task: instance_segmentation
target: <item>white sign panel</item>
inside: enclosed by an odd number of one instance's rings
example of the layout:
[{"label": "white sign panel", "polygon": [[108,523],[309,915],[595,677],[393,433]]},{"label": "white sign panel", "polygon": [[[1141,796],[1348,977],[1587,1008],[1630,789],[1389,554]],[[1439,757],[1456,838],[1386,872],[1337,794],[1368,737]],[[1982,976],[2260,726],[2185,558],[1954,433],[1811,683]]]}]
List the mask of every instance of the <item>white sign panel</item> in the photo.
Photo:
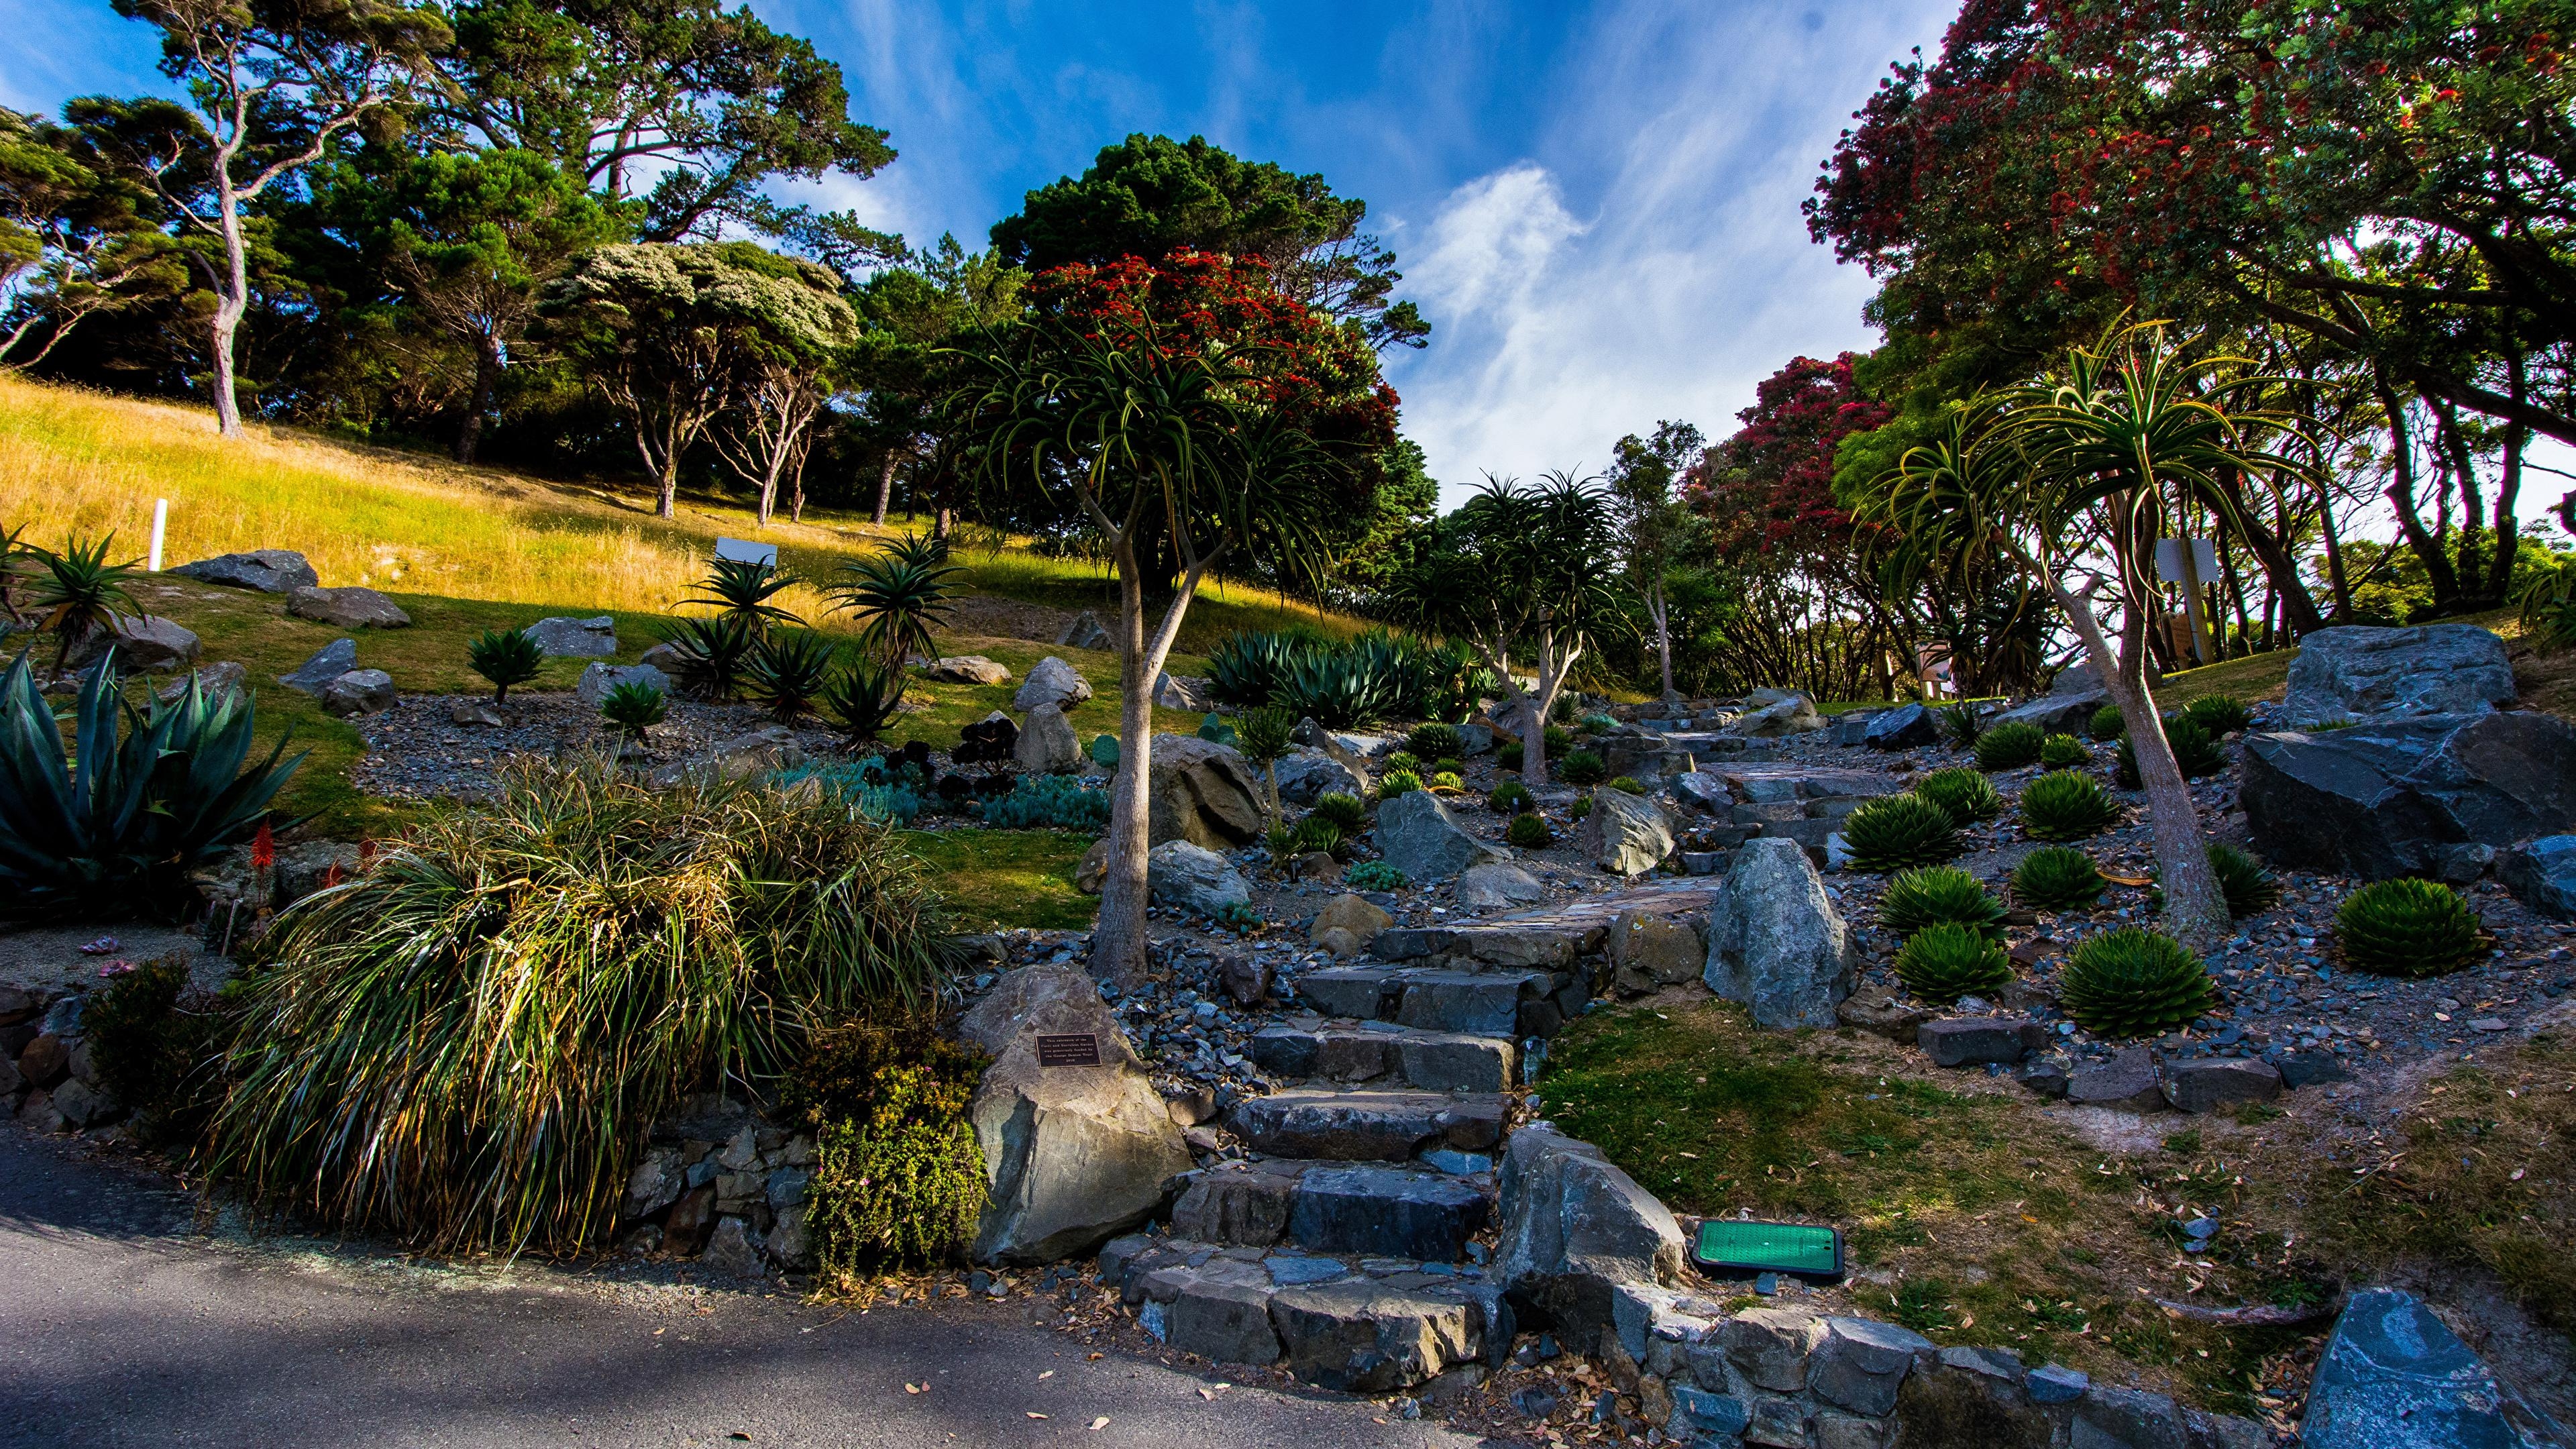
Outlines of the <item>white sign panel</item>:
[{"label": "white sign panel", "polygon": [[[2157,568],[2160,579],[2169,583],[2186,583],[2181,545],[2187,541],[2167,538],[2157,541]],[[2192,560],[2200,583],[2205,585],[2219,581],[2219,567],[2214,541],[2209,539],[2188,540],[2193,550]]]},{"label": "white sign panel", "polygon": [[723,537],[719,537],[716,542],[715,556],[720,559],[761,563],[773,569],[777,566],[778,551],[775,545]]}]

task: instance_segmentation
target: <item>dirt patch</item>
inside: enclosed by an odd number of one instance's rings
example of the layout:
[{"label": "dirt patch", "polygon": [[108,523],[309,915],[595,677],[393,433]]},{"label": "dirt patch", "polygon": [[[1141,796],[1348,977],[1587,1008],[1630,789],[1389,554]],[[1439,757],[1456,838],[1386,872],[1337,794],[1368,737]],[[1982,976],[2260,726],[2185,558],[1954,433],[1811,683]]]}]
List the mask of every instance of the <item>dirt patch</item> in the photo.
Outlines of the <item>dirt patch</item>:
[{"label": "dirt patch", "polygon": [[959,635],[1024,640],[1053,645],[1076,616],[1076,611],[991,595],[973,595],[954,600],[943,631]]},{"label": "dirt patch", "polygon": [[[188,960],[194,983],[211,991],[232,973],[232,962],[208,948],[197,933],[136,922],[103,927],[97,925],[32,928],[0,935],[0,984],[32,989],[48,996],[100,986],[102,968],[117,962],[139,963],[176,954]],[[105,950],[85,952],[83,946],[107,945]]]}]

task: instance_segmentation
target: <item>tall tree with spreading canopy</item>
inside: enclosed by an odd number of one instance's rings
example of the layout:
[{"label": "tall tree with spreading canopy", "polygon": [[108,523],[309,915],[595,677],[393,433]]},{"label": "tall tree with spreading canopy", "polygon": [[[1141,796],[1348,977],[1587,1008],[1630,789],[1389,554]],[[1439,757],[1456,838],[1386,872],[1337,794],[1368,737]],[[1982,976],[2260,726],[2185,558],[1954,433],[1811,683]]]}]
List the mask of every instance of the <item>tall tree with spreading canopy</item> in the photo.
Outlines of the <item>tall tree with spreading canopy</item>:
[{"label": "tall tree with spreading canopy", "polygon": [[[1202,578],[1239,557],[1312,558],[1315,521],[1367,510],[1377,479],[1365,460],[1392,445],[1396,397],[1381,384],[1354,389],[1353,341],[1306,308],[1277,295],[1257,266],[1186,252],[1157,267],[1132,259],[1101,268],[1079,263],[1043,273],[1031,283],[1032,318],[987,332],[963,359],[977,376],[950,398],[956,427],[976,452],[985,478],[1030,511],[1049,510],[1083,519],[1100,537],[1119,579],[1120,761],[1111,789],[1110,851],[1092,957],[1094,974],[1129,984],[1147,970],[1146,867],[1154,686]],[[1183,564],[1179,586],[1149,628],[1148,593],[1156,552],[1165,548]]]},{"label": "tall tree with spreading canopy", "polygon": [[1664,419],[1648,439],[1630,433],[1615,444],[1609,480],[1627,573],[1652,625],[1662,694],[1675,695],[1672,646],[1672,595],[1675,579],[1705,544],[1705,527],[1676,487],[1705,450],[1705,439],[1696,425]]},{"label": "tall tree with spreading canopy", "polygon": [[178,247],[157,223],[158,209],[147,190],[100,159],[81,130],[0,108],[0,289],[9,299],[0,317],[0,368],[36,367],[88,317],[115,312],[145,300],[167,299],[185,290],[188,278]]},{"label": "tall tree with spreading canopy", "polygon": [[1272,163],[1247,162],[1197,136],[1181,143],[1164,136],[1136,134],[1101,150],[1081,178],[1063,178],[1026,194],[1022,210],[992,227],[993,246],[1006,260],[1035,271],[1075,262],[1105,264],[1129,255],[1152,262],[1182,249],[1263,258],[1279,291],[1361,329],[1375,347],[1426,345],[1430,328],[1413,302],[1394,300],[1396,255],[1361,230],[1367,203],[1336,195],[1320,174],[1294,174]]},{"label": "tall tree with spreading canopy", "polygon": [[129,172],[150,186],[173,217],[217,242],[215,256],[191,252],[214,298],[207,319],[213,397],[219,429],[227,437],[243,433],[235,382],[235,337],[251,301],[245,209],[327,153],[337,138],[366,122],[390,126],[393,103],[409,98],[432,58],[451,39],[448,25],[434,9],[386,0],[115,0],[117,13],[152,24],[162,35],[161,71],[187,88],[192,107],[149,101],[126,104],[123,127],[94,131]]}]

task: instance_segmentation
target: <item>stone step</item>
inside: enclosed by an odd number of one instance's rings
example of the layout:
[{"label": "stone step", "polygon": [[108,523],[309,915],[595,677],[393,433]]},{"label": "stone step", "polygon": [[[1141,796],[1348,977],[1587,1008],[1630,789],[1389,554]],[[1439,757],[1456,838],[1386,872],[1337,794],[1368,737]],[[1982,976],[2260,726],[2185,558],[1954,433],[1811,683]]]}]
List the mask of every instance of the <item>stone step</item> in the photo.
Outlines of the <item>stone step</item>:
[{"label": "stone step", "polygon": [[1554,1036],[1570,1013],[1578,1012],[1589,998],[1587,983],[1572,974],[1537,970],[1466,971],[1438,968],[1355,965],[1306,972],[1291,979],[1300,996],[1324,1015],[1359,1020],[1389,1020],[1424,1030],[1510,1038]]},{"label": "stone step", "polygon": [[1249,1149],[1271,1157],[1363,1162],[1402,1162],[1426,1153],[1492,1154],[1502,1139],[1509,1101],[1500,1095],[1388,1090],[1340,1090],[1310,1086],[1243,1100],[1230,1111],[1226,1124]]},{"label": "stone step", "polygon": [[1345,1259],[1132,1235],[1107,1244],[1100,1257],[1103,1280],[1117,1283],[1146,1331],[1170,1347],[1221,1362],[1284,1367],[1304,1382],[1347,1392],[1382,1393],[1413,1387],[1457,1367],[1499,1368],[1510,1350],[1514,1321],[1499,1285],[1485,1280],[1479,1270],[1393,1259]]},{"label": "stone step", "polygon": [[1352,1254],[1453,1263],[1465,1258],[1470,1240],[1493,1220],[1494,1192],[1490,1172],[1464,1177],[1428,1168],[1387,1163],[1348,1163],[1274,1159],[1255,1163],[1227,1163],[1192,1174],[1172,1214],[1173,1232],[1183,1238],[1231,1247],[1269,1248],[1290,1243],[1311,1253]]},{"label": "stone step", "polygon": [[1351,1083],[1388,1079],[1418,1089],[1447,1092],[1500,1092],[1515,1084],[1518,1050],[1510,1038],[1418,1029],[1387,1021],[1282,1023],[1266,1027],[1252,1038],[1248,1055],[1261,1070],[1277,1078],[1315,1078]]},{"label": "stone step", "polygon": [[1603,951],[1609,930],[1624,914],[1681,915],[1707,912],[1721,887],[1715,881],[1683,877],[1652,880],[1536,910],[1433,926],[1389,928],[1371,941],[1370,954],[1379,960],[1466,969],[1484,967],[1565,969],[1578,958]]}]

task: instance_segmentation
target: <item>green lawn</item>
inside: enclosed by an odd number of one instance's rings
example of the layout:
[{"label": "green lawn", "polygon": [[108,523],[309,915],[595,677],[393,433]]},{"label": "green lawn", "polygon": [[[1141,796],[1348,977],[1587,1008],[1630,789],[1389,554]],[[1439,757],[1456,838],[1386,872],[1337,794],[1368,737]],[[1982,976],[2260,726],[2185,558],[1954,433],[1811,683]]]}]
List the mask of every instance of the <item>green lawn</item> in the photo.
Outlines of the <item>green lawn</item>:
[{"label": "green lawn", "polygon": [[904,831],[905,843],[931,867],[931,874],[962,930],[987,931],[1011,927],[1087,930],[1095,917],[1096,900],[1077,891],[1072,883],[1075,869],[1093,842],[1089,836],[1054,830],[1011,831],[961,828],[941,831]]}]

